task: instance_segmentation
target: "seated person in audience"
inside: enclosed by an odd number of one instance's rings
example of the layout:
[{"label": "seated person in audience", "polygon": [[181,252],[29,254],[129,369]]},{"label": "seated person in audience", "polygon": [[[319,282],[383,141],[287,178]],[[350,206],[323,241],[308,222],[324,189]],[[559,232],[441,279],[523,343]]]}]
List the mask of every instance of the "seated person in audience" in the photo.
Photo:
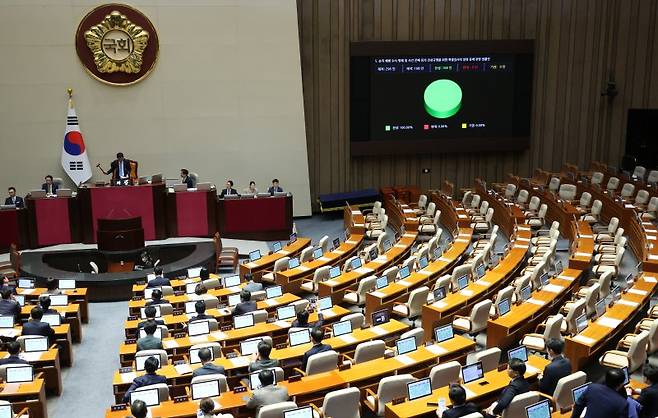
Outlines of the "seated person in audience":
[{"label": "seated person in audience", "polygon": [[182,184],[186,184],[187,188],[192,188],[194,187],[193,180],[189,175],[189,171],[184,168],[180,170],[181,182]]},{"label": "seated person in audience", "polygon": [[210,279],[210,274],[208,269],[204,267],[200,271],[199,276],[202,282],[203,281]]},{"label": "seated person in audience", "polygon": [[47,290],[43,293],[50,295],[61,295],[62,291],[58,288],[58,281],[51,277],[47,279],[46,284],[46,288]]},{"label": "seated person in audience", "polygon": [[151,295],[153,299],[146,301],[145,305],[148,306],[164,304],[168,304],[169,302],[168,300],[163,298],[162,291],[161,289],[154,289]]},{"label": "seated person in audience", "polygon": [[123,399],[124,402],[129,402],[130,398],[130,394],[141,387],[154,384],[167,383],[166,377],[161,375],[155,374],[159,366],[159,361],[156,357],[152,356],[145,360],[144,367],[146,374],[136,377],[129,388],[126,392]]},{"label": "seated person in audience", "polygon": [[279,366],[279,361],[276,359],[271,359],[270,357],[272,346],[268,342],[264,341],[260,341],[257,347],[258,354],[254,353],[255,359],[253,362],[249,364],[248,369],[250,373],[260,370]]},{"label": "seated person in audience", "polygon": [[312,355],[332,350],[332,347],[326,344],[323,344],[322,341],[324,337],[324,331],[321,327],[316,327],[311,330],[311,337],[314,344],[303,356],[302,363],[302,370],[306,370],[308,360]]},{"label": "seated person in audience", "polygon": [[6,344],[6,348],[9,354],[9,356],[0,360],[0,365],[11,364],[29,364],[27,361],[19,357],[19,355],[21,348],[20,343],[16,341],[10,341]]},{"label": "seated person in audience", "polygon": [[144,401],[140,400],[135,400],[132,404],[130,408],[132,417],[135,418],[146,418],[148,413],[148,409],[146,404]]},{"label": "seated person in audience", "polygon": [[197,413],[197,418],[232,418],[234,415],[226,414],[220,414],[218,415],[213,413],[215,406],[215,402],[210,398],[205,398],[200,401],[199,406],[199,410]]},{"label": "seated person in audience", "polygon": [[585,418],[628,418],[628,403],[623,389],[625,378],[623,371],[620,369],[610,369],[606,372],[605,379],[605,384],[592,383],[578,399],[574,406],[571,416],[573,418],[581,417],[582,412],[586,408]]},{"label": "seated person in audience", "polygon": [[17,294],[15,286],[11,286],[10,283],[9,278],[5,276],[2,277],[2,282],[0,288],[0,292],[5,289],[9,289],[11,293],[12,294]]},{"label": "seated person in audience", "polygon": [[253,292],[262,291],[263,287],[262,283],[259,283],[254,281],[254,277],[252,273],[245,273],[244,277],[247,283],[244,285],[243,289],[250,291],[248,292]]},{"label": "seated person in audience", "polygon": [[163,348],[161,339],[154,336],[157,329],[157,324],[153,321],[148,321],[144,326],[144,331],[146,334],[146,336],[142,337],[137,340],[137,351],[146,350],[159,349]]},{"label": "seated person in audience", "polygon": [[238,303],[234,308],[232,314],[235,316],[245,314],[257,310],[257,306],[255,301],[251,301],[251,292],[243,289],[240,293],[240,299],[242,301]]},{"label": "seated person in audience", "polygon": [[272,187],[271,185],[268,189],[268,193],[269,193],[272,195],[277,192],[283,192],[282,186],[281,188],[279,185],[279,180],[275,178],[275,179],[272,180]]},{"label": "seated person in audience", "polygon": [[452,405],[451,408],[442,410],[437,410],[437,415],[441,418],[459,418],[474,413],[479,413],[480,411],[478,407],[472,402],[466,402],[466,391],[460,384],[450,384],[448,395]]},{"label": "seated person in audience", "polygon": [[254,195],[258,193],[258,189],[256,188],[255,181],[253,181],[253,180],[249,182],[249,187],[244,189],[244,193],[247,194],[252,194]]},{"label": "seated person in audience", "polygon": [[247,399],[246,408],[259,410],[260,407],[286,401],[290,398],[286,387],[282,385],[274,385],[274,371],[267,369],[259,371],[258,377],[262,387],[253,391],[250,398]]},{"label": "seated person in audience", "polygon": [[56,314],[60,316],[61,321],[65,320],[64,319],[63,315],[56,310],[51,308],[50,309],[51,304],[51,300],[49,295],[41,295],[39,298],[39,306],[40,306],[42,310],[44,315],[54,315]]},{"label": "seated person in audience", "polygon": [[58,189],[58,185],[54,182],[53,177],[52,175],[48,175],[44,177],[45,183],[42,184],[42,185],[41,189],[47,193],[47,194],[52,195],[56,194]]},{"label": "seated person in audience", "polygon": [[226,184],[226,188],[222,190],[220,194],[220,198],[224,198],[227,195],[238,195],[238,194],[237,190],[233,188],[234,184],[232,180],[227,180]]},{"label": "seated person in audience", "polygon": [[5,316],[13,316],[15,323],[20,316],[21,310],[20,304],[12,298],[12,290],[8,287],[3,287],[0,293],[2,297],[0,301],[0,315]]},{"label": "seated person in audience", "polygon": [[318,321],[311,323],[308,321],[310,313],[309,310],[306,309],[297,313],[296,318],[292,323],[291,328],[314,328],[319,327],[323,325],[323,317],[322,313],[318,313]]},{"label": "seated person in audience", "polygon": [[16,190],[14,186],[8,188],[8,196],[5,200],[5,205],[13,205],[17,208],[24,208],[24,201],[22,197],[16,195]]},{"label": "seated person in audience", "polygon": [[638,401],[642,406],[639,416],[642,418],[653,418],[658,416],[658,367],[650,364],[645,364],[643,370],[643,375],[648,386],[642,389],[634,389],[635,394],[639,394]]},{"label": "seated person in audience", "polygon": [[559,339],[552,338],[547,341],[546,346],[548,355],[551,361],[545,368],[543,373],[539,377],[539,391],[552,397],[558,381],[562,378],[571,374],[571,361],[563,356],[564,342]]},{"label": "seated person in audience", "polygon": [[197,300],[195,304],[195,310],[197,314],[197,315],[193,317],[188,321],[191,322],[214,318],[213,316],[205,314],[206,309],[206,305],[205,301],[201,300]]},{"label": "seated person in audience", "polygon": [[157,265],[154,269],[154,273],[156,277],[148,282],[147,284],[147,288],[153,288],[165,286],[171,286],[170,280],[164,277],[163,276],[163,271],[162,267],[158,266]]},{"label": "seated person in audience", "polygon": [[213,364],[211,360],[211,352],[209,348],[202,348],[198,353],[199,358],[201,361],[202,367],[196,369],[193,373],[193,377],[212,374],[220,374],[225,375],[226,373],[224,367]]},{"label": "seated person in audience", "polygon": [[153,306],[147,306],[144,311],[146,318],[146,320],[142,321],[138,324],[138,330],[144,328],[145,324],[151,321],[156,323],[156,325],[165,325],[165,321],[161,319],[156,319],[157,309]]},{"label": "seated person in audience", "polygon": [[501,415],[516,395],[522,394],[528,392],[530,389],[529,383],[525,379],[524,375],[526,371],[526,366],[524,362],[517,358],[512,358],[508,364],[508,375],[511,379],[510,383],[504,388],[499,396],[497,401],[492,404],[486,411],[486,416],[491,417]]},{"label": "seated person in audience", "polygon": [[37,306],[32,309],[30,315],[31,317],[29,321],[24,323],[22,329],[22,335],[39,335],[43,336],[48,337],[50,343],[54,342],[55,332],[49,323],[41,321],[44,313],[41,307]]}]

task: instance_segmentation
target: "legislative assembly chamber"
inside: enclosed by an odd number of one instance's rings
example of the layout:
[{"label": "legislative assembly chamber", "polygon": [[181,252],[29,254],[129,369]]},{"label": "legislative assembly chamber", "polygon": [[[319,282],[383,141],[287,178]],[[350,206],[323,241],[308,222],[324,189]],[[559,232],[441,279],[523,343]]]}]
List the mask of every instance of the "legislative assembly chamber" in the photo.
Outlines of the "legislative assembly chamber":
[{"label": "legislative assembly chamber", "polygon": [[135,0],[129,4],[79,0],[0,0],[0,189],[5,195],[0,205],[0,418],[460,418],[657,418],[658,411],[658,1],[648,0]]}]

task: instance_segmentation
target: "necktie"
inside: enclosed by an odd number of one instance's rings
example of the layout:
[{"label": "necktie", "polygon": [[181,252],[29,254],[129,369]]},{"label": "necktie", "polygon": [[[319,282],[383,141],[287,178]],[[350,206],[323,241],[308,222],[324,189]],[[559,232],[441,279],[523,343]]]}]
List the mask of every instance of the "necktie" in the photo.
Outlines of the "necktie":
[{"label": "necktie", "polygon": [[119,161],[119,177],[123,178],[124,176],[124,169],[123,162]]}]

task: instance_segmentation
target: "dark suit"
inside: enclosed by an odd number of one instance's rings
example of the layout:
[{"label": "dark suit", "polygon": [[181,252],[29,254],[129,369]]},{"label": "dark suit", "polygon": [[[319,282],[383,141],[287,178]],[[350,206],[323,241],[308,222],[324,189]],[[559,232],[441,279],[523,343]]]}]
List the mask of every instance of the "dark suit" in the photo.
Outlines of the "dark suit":
[{"label": "dark suit", "polygon": [[188,321],[191,322],[204,320],[213,319],[214,317],[210,315],[205,314],[201,314],[193,317]]},{"label": "dark suit", "polygon": [[163,348],[161,339],[156,337],[152,335],[146,335],[146,336],[138,339],[136,343],[137,347],[137,351],[148,350],[161,349]]},{"label": "dark suit", "polygon": [[272,359],[262,360],[260,359],[253,362],[248,366],[248,370],[251,374],[251,372],[259,371],[263,369],[269,369],[275,367],[279,367],[279,361],[276,359]]},{"label": "dark suit", "polygon": [[[114,160],[110,165],[110,172],[114,180],[120,179],[119,160]],[[122,162],[123,164],[124,175],[123,178],[126,179],[130,177],[130,160],[124,158]]]},{"label": "dark suit", "polygon": [[130,394],[138,388],[149,385],[163,383],[167,384],[167,380],[165,376],[154,374],[145,374],[134,379],[133,382],[124,396],[123,401],[126,402],[130,402]]},{"label": "dark suit", "polygon": [[511,402],[516,395],[522,394],[527,392],[531,389],[528,383],[523,377],[517,377],[510,381],[507,387],[504,388],[499,397],[497,403],[496,407],[492,410],[495,415],[500,415],[507,407]]},{"label": "dark suit", "polygon": [[542,378],[539,382],[539,391],[552,397],[558,382],[558,380],[571,374],[571,365],[569,359],[562,356],[555,358],[545,367]]},{"label": "dark suit", "polygon": [[222,190],[220,194],[220,198],[224,198],[225,196],[229,194],[232,195],[238,195],[238,193],[236,189],[232,188],[230,189],[222,189]]},{"label": "dark suit", "polygon": [[324,322],[323,319],[319,319],[318,321],[310,323],[308,323],[305,325],[300,323],[298,319],[296,319],[291,323],[291,328],[313,328],[322,326]]},{"label": "dark suit", "polygon": [[289,398],[288,389],[284,386],[278,386],[270,385],[253,391],[251,396],[246,403],[246,407],[250,409],[260,409],[260,407],[273,404],[287,401]]},{"label": "dark suit", "polygon": [[170,280],[161,276],[158,276],[147,283],[147,288],[152,288],[164,286],[169,286],[171,285]]},{"label": "dark suit", "polygon": [[271,185],[268,189],[268,194],[269,192],[272,196],[275,192],[283,192],[283,190],[280,186],[275,188],[272,186]]},{"label": "dark suit", "polygon": [[24,323],[22,329],[22,335],[38,335],[48,337],[50,342],[54,341],[55,332],[48,323],[39,321],[29,321]]},{"label": "dark suit", "polygon": [[24,202],[23,198],[19,196],[15,196],[14,198],[8,197],[5,200],[5,205],[15,205],[16,208],[24,208]]},{"label": "dark suit", "polygon": [[146,301],[145,306],[153,306],[163,304],[169,304],[169,302],[168,300],[163,298],[164,299],[156,300],[150,300]]},{"label": "dark suit", "polygon": [[587,389],[579,398],[574,407],[571,417],[576,418],[580,417],[583,410],[587,407],[585,418],[628,418],[628,406],[627,399],[619,393],[603,384],[591,383]]},{"label": "dark suit", "polygon": [[219,374],[226,375],[224,367],[216,365],[212,363],[208,363],[197,369],[193,373],[193,377],[202,376],[202,375]]},{"label": "dark suit", "polygon": [[18,302],[10,299],[2,299],[0,302],[0,315],[7,316],[13,316],[15,320],[20,316],[21,308]]},{"label": "dark suit", "polygon": [[0,359],[0,365],[13,364],[30,364],[26,360],[22,359],[17,355],[10,355],[10,356],[6,358]]},{"label": "dark suit", "polygon": [[[138,330],[143,328],[144,326],[149,320],[144,320],[146,321],[141,321],[138,325]],[[158,319],[154,319],[155,323],[158,325],[165,325],[165,324],[164,320]]]},{"label": "dark suit", "polygon": [[186,184],[187,188],[193,188],[194,186],[192,178],[188,176],[186,176],[186,177],[182,179],[182,183],[185,184]]},{"label": "dark suit", "polygon": [[255,301],[248,301],[246,302],[241,302],[236,305],[233,310],[232,315],[236,316],[252,312],[258,309]]},{"label": "dark suit", "polygon": [[58,185],[54,182],[50,184],[50,191],[48,187],[49,185],[45,183],[42,184],[42,190],[47,192],[48,193],[52,194],[56,194],[56,193],[58,189]]},{"label": "dark suit", "polygon": [[457,418],[465,416],[472,413],[479,413],[480,411],[476,405],[470,402],[463,405],[455,406],[444,411],[442,418]]},{"label": "dark suit", "polygon": [[302,371],[305,371],[306,369],[307,364],[308,360],[312,355],[332,350],[332,347],[326,344],[321,343],[315,345],[305,353],[304,354],[302,361]]},{"label": "dark suit", "polygon": [[638,399],[638,402],[642,405],[642,409],[640,413],[640,418],[653,418],[658,416],[658,383],[655,383],[643,389],[642,390]]}]

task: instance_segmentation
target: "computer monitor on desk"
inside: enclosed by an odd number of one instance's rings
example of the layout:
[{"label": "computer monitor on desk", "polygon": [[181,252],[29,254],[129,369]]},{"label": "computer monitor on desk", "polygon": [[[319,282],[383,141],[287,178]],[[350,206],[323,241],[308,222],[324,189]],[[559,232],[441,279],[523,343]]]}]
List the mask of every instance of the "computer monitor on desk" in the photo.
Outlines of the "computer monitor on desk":
[{"label": "computer monitor on desk", "polygon": [[464,384],[466,384],[483,378],[484,374],[481,361],[480,361],[464,366],[462,366],[461,371],[462,380]]}]

